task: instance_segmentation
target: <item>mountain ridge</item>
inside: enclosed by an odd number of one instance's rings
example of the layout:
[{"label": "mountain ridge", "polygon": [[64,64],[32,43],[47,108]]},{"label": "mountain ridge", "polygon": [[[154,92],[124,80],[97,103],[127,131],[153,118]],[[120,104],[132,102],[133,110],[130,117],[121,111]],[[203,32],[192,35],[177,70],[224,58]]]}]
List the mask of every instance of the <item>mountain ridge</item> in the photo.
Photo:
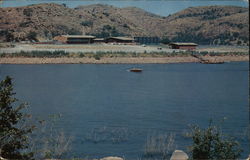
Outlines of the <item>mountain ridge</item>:
[{"label": "mountain ridge", "polygon": [[35,39],[42,40],[52,39],[54,36],[64,34],[90,34],[98,37],[117,36],[157,36],[161,38],[167,38],[173,41],[181,41],[185,42],[190,41],[202,44],[228,44],[249,45],[249,12],[248,8],[233,6],[212,6],[190,7],[168,16],[161,16],[148,12],[136,7],[130,7],[120,8],[109,5],[100,4],[96,4],[84,6],[79,6],[75,8],[68,8],[67,6],[54,3],[44,3],[20,7],[16,7],[0,8],[0,40],[5,41],[19,41]]}]

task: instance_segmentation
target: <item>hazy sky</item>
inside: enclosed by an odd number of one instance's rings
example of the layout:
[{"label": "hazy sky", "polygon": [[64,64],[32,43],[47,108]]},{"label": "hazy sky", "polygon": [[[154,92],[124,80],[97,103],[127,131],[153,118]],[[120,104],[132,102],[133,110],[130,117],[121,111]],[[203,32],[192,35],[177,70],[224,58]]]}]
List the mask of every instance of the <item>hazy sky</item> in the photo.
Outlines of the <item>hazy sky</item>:
[{"label": "hazy sky", "polygon": [[67,4],[67,6],[72,8],[76,7],[80,5],[99,4],[107,4],[112,5],[118,7],[124,7],[133,6],[141,8],[145,10],[159,15],[166,16],[170,14],[172,14],[186,8],[193,6],[197,6],[218,5],[232,5],[236,6],[249,7],[248,5],[248,1],[239,1],[241,0],[235,1],[224,1],[226,0],[220,1],[196,0],[185,0],[181,1],[173,0],[124,0],[91,0],[93,1],[87,0],[4,0],[2,7],[6,7],[23,6],[31,4],[44,3],[57,3],[61,4],[63,3]]}]

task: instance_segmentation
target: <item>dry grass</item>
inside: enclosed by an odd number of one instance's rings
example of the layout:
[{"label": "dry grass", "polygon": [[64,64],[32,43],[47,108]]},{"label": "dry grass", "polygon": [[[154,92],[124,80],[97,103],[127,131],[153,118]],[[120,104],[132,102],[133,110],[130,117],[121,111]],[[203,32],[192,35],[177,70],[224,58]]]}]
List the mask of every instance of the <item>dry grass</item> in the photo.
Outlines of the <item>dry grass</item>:
[{"label": "dry grass", "polygon": [[153,159],[155,158],[160,159],[167,159],[175,149],[176,148],[175,141],[175,135],[173,134],[161,134],[157,135],[152,135],[147,137],[146,143],[144,149],[144,154],[143,158],[148,159],[148,158]]}]

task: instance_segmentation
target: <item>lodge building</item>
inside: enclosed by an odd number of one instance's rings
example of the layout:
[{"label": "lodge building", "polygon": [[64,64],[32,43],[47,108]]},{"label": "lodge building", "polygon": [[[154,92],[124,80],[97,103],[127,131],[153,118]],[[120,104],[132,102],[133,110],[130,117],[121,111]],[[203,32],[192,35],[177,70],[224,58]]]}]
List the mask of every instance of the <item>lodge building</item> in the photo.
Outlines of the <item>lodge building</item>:
[{"label": "lodge building", "polygon": [[53,39],[61,43],[66,44],[89,44],[94,43],[95,36],[85,35],[63,35],[59,36],[53,37],[55,38]]},{"label": "lodge building", "polygon": [[117,43],[130,44],[134,43],[134,39],[129,37],[108,37],[110,38],[106,38],[105,41],[107,43]]},{"label": "lodge building", "polygon": [[177,49],[190,50],[195,50],[198,45],[199,44],[193,43],[183,43],[178,42],[174,43],[171,43],[169,44],[172,50],[173,49]]}]

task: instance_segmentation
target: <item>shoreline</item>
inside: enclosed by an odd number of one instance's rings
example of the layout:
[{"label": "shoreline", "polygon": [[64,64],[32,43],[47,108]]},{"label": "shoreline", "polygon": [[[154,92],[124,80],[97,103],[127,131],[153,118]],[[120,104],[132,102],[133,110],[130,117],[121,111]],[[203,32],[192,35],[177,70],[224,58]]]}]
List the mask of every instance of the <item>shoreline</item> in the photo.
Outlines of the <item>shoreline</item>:
[{"label": "shoreline", "polygon": [[[0,64],[151,64],[162,64],[167,63],[165,64],[172,63],[199,63],[199,61],[197,58],[190,56],[175,56],[173,57],[111,57],[101,57],[101,59],[97,60],[94,58],[82,57],[84,58],[74,57],[69,57],[47,58],[41,58],[33,57],[35,58],[19,57],[1,57],[0,60]],[[245,56],[200,56],[204,59],[212,61],[234,62],[241,61],[249,61],[249,56],[247,55],[243,55]]]}]

